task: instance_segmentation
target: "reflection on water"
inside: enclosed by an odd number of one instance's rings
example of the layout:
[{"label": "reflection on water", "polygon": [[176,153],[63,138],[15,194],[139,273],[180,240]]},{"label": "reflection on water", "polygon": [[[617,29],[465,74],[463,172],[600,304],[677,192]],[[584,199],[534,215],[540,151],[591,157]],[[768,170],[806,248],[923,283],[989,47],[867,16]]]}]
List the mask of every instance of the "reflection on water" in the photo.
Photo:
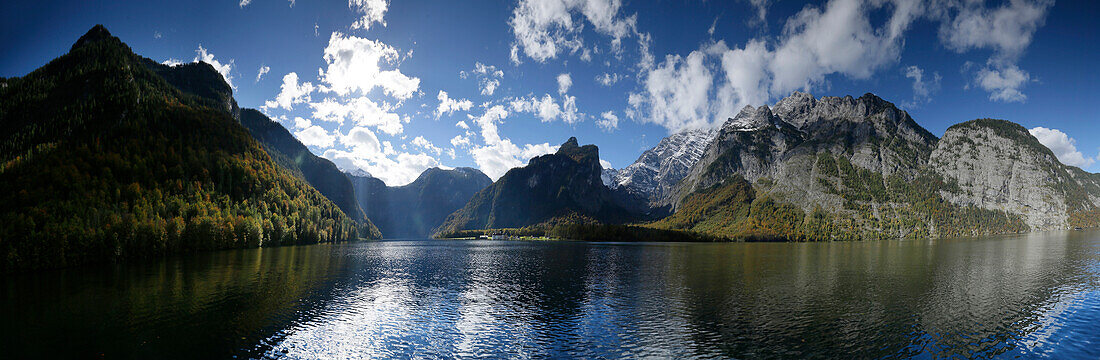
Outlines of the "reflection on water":
[{"label": "reflection on water", "polygon": [[299,358],[599,357],[754,358],[1007,357],[1100,358],[1100,233],[1069,232],[979,239],[803,244],[613,244],[561,242],[409,241],[231,251],[195,255],[146,264],[76,269],[6,277],[0,284],[0,345],[15,357],[47,353],[85,357],[246,357]]}]

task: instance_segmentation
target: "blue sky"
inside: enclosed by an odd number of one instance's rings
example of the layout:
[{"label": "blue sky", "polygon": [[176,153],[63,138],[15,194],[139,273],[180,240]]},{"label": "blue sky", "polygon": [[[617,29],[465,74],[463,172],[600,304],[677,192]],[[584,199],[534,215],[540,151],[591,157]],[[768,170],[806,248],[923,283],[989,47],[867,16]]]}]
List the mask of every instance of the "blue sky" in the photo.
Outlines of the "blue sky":
[{"label": "blue sky", "polygon": [[362,0],[340,1],[233,0],[181,2],[115,1],[29,1],[0,3],[0,76],[21,76],[65,52],[80,35],[99,22],[142,55],[165,62],[208,61],[232,82],[239,105],[259,109],[282,123],[317,154],[330,158],[344,169],[363,169],[393,185],[408,183],[429,166],[473,166],[495,178],[533,156],[552,151],[570,136],[601,146],[601,157],[616,168],[625,166],[669,133],[718,125],[745,105],[770,104],[798,89],[820,96],[858,96],[870,91],[904,108],[922,125],[938,136],[952,124],[980,117],[1004,118],[1026,126],[1064,161],[1094,172],[1100,170],[1100,129],[1094,104],[1100,96],[1096,16],[1100,14],[1099,2],[1038,0],[988,1],[959,0],[699,1],[542,0],[498,1],[410,1]]}]

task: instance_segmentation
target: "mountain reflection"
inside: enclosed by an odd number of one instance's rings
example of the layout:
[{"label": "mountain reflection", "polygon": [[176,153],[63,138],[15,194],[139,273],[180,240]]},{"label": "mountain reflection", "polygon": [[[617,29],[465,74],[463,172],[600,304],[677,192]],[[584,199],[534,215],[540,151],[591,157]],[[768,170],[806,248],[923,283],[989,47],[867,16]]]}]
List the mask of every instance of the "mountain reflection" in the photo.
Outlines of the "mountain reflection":
[{"label": "mountain reflection", "polygon": [[220,252],[133,266],[27,275],[4,280],[3,293],[6,341],[15,341],[16,355],[34,353],[30,347],[64,339],[76,345],[74,355],[101,354],[127,356],[163,355],[185,357],[229,356],[285,358],[501,357],[542,358],[730,357],[775,358],[982,357],[1047,355],[1064,358],[1095,354],[1100,314],[1099,233],[1070,232],[974,239],[788,244],[614,244],[610,243],[459,241],[409,241]]}]

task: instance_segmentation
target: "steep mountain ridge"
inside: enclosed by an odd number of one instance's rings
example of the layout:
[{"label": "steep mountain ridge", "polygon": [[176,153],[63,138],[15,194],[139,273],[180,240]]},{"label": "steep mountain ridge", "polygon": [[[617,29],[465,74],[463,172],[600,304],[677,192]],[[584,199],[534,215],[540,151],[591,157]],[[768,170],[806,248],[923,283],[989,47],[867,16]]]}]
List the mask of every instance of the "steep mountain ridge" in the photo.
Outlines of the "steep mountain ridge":
[{"label": "steep mountain ridge", "polygon": [[489,186],[492,182],[490,178],[477,169],[461,167],[449,170],[434,168],[427,169],[413,182],[403,186],[389,187],[382,181],[364,172],[352,173],[347,174],[354,186],[358,204],[363,208],[367,215],[379,228],[384,238],[424,238],[432,235],[432,231],[441,225],[448,215],[464,206],[477,192]]},{"label": "steep mountain ridge", "polygon": [[480,191],[463,207],[449,216],[436,234],[445,236],[464,230],[471,230],[524,227],[564,218],[581,219],[603,223],[622,223],[633,219],[637,216],[622,206],[601,179],[602,169],[600,165],[598,148],[594,145],[579,146],[577,139],[571,136],[555,153],[532,158],[526,167],[513,168],[491,185]]},{"label": "steep mountain ridge", "polygon": [[[141,57],[101,26],[96,26],[75,43],[69,52],[22,77],[5,79],[0,89],[0,188],[11,190],[0,192],[0,266],[5,270],[75,265],[81,263],[161,256],[169,253],[227,248],[343,241],[378,235],[370,223],[358,224],[313,188],[273,162],[263,149],[233,117],[232,108],[177,87],[146,65],[152,61]],[[218,76],[221,85],[206,88],[229,89]],[[196,86],[213,77],[193,81]]]},{"label": "steep mountain ridge", "polygon": [[358,221],[367,219],[356,198],[355,190],[347,176],[330,161],[315,155],[285,128],[257,110],[245,109],[239,112],[239,119],[242,125],[247,128],[253,137],[262,144],[264,149],[274,161],[308,183],[337,205],[344,213]]},{"label": "steep mountain ridge", "polygon": [[693,130],[673,134],[662,139],[655,147],[643,152],[633,164],[621,169],[605,169],[605,184],[614,190],[621,190],[644,199],[651,206],[657,206],[660,199],[664,198],[674,185],[686,176],[691,167],[701,158],[706,147],[717,134],[717,130]]},{"label": "steep mountain ridge", "polygon": [[[1004,121],[978,120],[953,126],[940,140],[921,127],[905,112],[877,96],[816,98],[798,91],[772,107],[747,107],[726,122],[687,175],[663,201],[677,209],[672,217],[652,224],[657,228],[688,229],[726,236],[809,240],[947,236],[1062,229],[1095,225],[1099,194],[1094,175],[1062,164],[1021,126]],[[724,196],[746,201],[714,202],[711,198]]]}]

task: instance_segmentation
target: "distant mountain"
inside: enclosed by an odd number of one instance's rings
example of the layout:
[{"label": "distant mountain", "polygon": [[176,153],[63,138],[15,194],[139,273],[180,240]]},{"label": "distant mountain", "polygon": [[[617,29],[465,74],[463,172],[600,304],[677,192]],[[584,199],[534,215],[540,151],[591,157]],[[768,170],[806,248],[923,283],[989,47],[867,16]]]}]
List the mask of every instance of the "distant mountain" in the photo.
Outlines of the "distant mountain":
[{"label": "distant mountain", "polygon": [[212,249],[343,241],[378,235],[370,222],[358,223],[311,186],[278,165],[236,120],[232,90],[208,64],[168,67],[139,56],[100,25],[95,27],[77,41],[69,52],[23,77],[3,79],[0,88],[0,190],[0,258],[0,268],[5,270],[64,266],[90,262],[152,257],[177,252]]},{"label": "distant mountain", "polygon": [[382,181],[360,170],[356,173],[347,174],[355,188],[358,204],[366,211],[366,215],[378,226],[384,238],[425,238],[432,235],[432,231],[441,225],[448,215],[465,205],[475,193],[489,186],[492,182],[490,178],[477,169],[461,167],[450,170],[431,168],[425,171],[413,182],[405,186],[389,187]]},{"label": "distant mountain", "polygon": [[449,216],[437,232],[444,236],[464,230],[507,228],[517,228],[561,220],[606,223],[621,223],[636,219],[636,215],[619,204],[609,188],[602,182],[598,148],[594,145],[579,146],[576,138],[569,138],[556,153],[536,157],[530,160],[527,166],[512,169],[491,185],[477,193],[466,205]]},{"label": "distant mountain", "polygon": [[276,163],[291,171],[295,176],[307,182],[338,206],[347,215],[358,221],[363,221],[366,217],[356,198],[355,190],[349,178],[330,161],[315,155],[285,128],[258,111],[253,109],[240,110],[240,121]]},{"label": "distant mountain", "polygon": [[1096,225],[1100,191],[1096,175],[1060,164],[1051,152],[1018,125],[1004,121],[978,120],[956,125],[940,140],[914,122],[907,113],[870,93],[859,98],[817,97],[797,92],[774,106],[747,107],[724,124],[690,172],[660,201],[676,209],[673,215],[650,225],[657,228],[699,231],[734,238],[813,240],[949,236],[1047,230]]},{"label": "distant mountain", "polygon": [[663,139],[653,148],[646,151],[632,164],[620,170],[605,170],[604,182],[612,189],[627,192],[643,199],[651,206],[656,206],[680,180],[686,176],[691,168],[702,156],[707,146],[717,134],[717,130],[707,129],[681,132],[669,136]]}]

